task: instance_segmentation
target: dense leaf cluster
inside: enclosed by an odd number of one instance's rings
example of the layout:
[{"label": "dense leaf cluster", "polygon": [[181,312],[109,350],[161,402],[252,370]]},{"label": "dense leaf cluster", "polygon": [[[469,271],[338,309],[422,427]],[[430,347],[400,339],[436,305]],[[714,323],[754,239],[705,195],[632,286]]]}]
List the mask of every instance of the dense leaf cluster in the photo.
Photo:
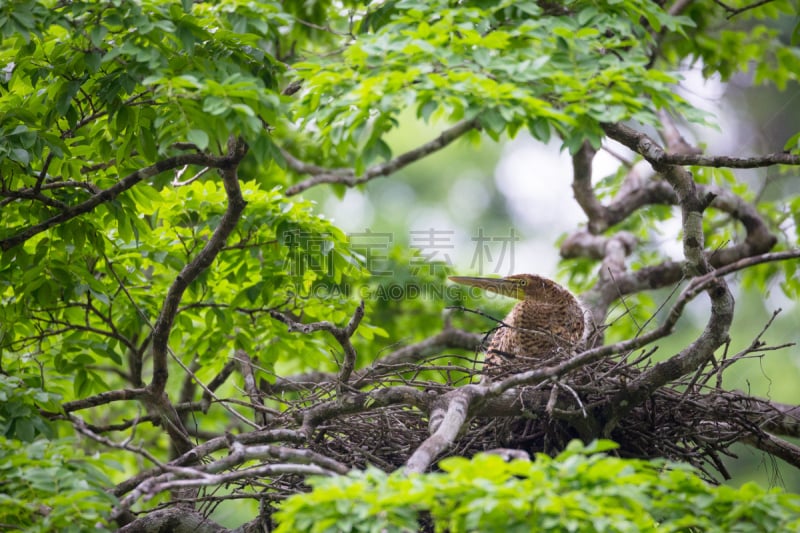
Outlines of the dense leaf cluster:
[{"label": "dense leaf cluster", "polygon": [[576,441],[555,458],[541,454],[533,461],[516,460],[508,462],[496,455],[478,455],[470,459],[450,458],[440,462],[442,472],[410,476],[368,470],[341,477],[311,479],[312,492],[288,498],[278,515],[280,532],[389,532],[416,531],[421,523],[438,532],[526,532],[530,531],[617,532],[637,531],[647,532],[698,531],[710,532],[755,531],[800,531],[800,497],[776,490],[766,491],[751,483],[738,488],[712,486],[700,479],[694,471],[680,464],[654,461],[623,460],[604,453],[615,448],[612,442],[600,441],[585,447]]},{"label": "dense leaf cluster", "polygon": [[44,533],[53,531],[76,532],[94,530],[103,523],[109,508],[116,500],[104,491],[111,481],[106,474],[111,466],[108,458],[101,460],[95,457],[87,457],[76,450],[71,439],[61,440],[51,440],[39,439],[34,442],[0,437],[0,474],[2,481],[0,488],[0,521],[4,528]]}]

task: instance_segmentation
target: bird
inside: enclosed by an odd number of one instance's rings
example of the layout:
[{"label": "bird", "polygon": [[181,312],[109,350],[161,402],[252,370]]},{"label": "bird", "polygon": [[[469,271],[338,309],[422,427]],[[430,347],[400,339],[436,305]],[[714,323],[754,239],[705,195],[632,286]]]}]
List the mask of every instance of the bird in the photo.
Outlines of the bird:
[{"label": "bird", "polygon": [[567,289],[547,278],[533,274],[516,274],[502,278],[449,276],[450,280],[456,283],[478,288],[520,300],[510,311],[493,334],[486,350],[483,371],[483,382],[531,369],[545,360],[552,362],[566,358],[585,341],[588,330],[588,313],[574,295]]}]

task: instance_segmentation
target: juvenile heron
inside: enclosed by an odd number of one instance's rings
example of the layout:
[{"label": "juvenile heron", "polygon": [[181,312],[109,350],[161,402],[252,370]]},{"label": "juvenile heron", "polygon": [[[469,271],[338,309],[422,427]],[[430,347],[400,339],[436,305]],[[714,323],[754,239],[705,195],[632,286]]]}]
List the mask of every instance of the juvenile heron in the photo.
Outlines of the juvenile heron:
[{"label": "juvenile heron", "polygon": [[495,332],[487,348],[483,373],[485,377],[496,377],[530,369],[543,360],[568,356],[584,339],[588,329],[585,310],[571,292],[553,281],[537,275],[527,274],[518,274],[503,278],[461,277],[455,276],[448,278],[457,283],[479,288],[521,300],[511,310]]}]

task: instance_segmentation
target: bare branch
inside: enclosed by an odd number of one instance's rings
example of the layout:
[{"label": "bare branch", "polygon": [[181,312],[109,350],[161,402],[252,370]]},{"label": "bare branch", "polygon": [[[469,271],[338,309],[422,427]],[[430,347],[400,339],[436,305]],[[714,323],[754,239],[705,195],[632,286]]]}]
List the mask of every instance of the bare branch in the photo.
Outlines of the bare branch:
[{"label": "bare branch", "polygon": [[118,449],[128,451],[142,456],[155,465],[162,466],[162,463],[147,450],[143,448],[130,445],[129,439],[122,443],[118,443],[110,439],[97,434],[91,430],[83,420],[76,416],[70,416],[70,420],[78,432],[97,442],[114,449]]},{"label": "bare branch", "polygon": [[[231,137],[228,148],[228,156],[222,159],[224,165],[218,161],[216,165],[207,164],[221,169],[222,179],[228,199],[228,206],[212,236],[197,256],[184,267],[168,290],[162,309],[154,326],[152,337],[153,367],[153,379],[148,388],[155,396],[163,393],[168,378],[167,361],[167,347],[169,334],[183,293],[192,281],[210,266],[236,225],[245,206],[239,185],[236,168],[247,151],[247,147],[241,140]],[[188,154],[184,157],[195,156],[198,154]]]},{"label": "bare branch", "polygon": [[70,208],[67,204],[38,192],[28,189],[14,191],[8,190],[1,193],[5,198],[0,201],[0,207],[10,204],[15,201],[20,200],[32,200],[40,202],[49,207],[61,210],[64,210]]},{"label": "bare branch", "polygon": [[355,366],[357,354],[349,337],[353,335],[364,315],[364,301],[362,300],[348,323],[345,327],[339,327],[329,321],[323,321],[305,324],[294,320],[291,316],[276,310],[270,310],[271,316],[287,325],[289,332],[298,331],[307,334],[317,331],[325,331],[331,334],[343,348],[344,358],[339,375],[339,382],[343,384],[349,380]]},{"label": "bare branch", "polygon": [[252,361],[247,352],[241,349],[237,349],[235,353],[235,357],[239,364],[240,371],[244,379],[244,384],[245,390],[254,408],[254,420],[257,425],[261,427],[265,426],[268,421],[268,414],[262,409],[257,409],[264,406],[254,375]]},{"label": "bare branch", "polygon": [[641,154],[656,170],[661,171],[665,165],[683,165],[736,168],[760,168],[778,164],[783,165],[800,165],[800,155],[782,152],[750,157],[718,156],[706,156],[698,154],[683,154],[667,153],[650,137],[621,124],[603,124],[604,129],[609,136]]},{"label": "bare branch", "polygon": [[364,301],[362,300],[345,328],[338,328],[331,332],[343,348],[344,352],[344,360],[342,364],[338,380],[340,384],[347,383],[355,367],[357,355],[356,351],[350,340],[358,326],[364,315]]},{"label": "bare branch", "polygon": [[196,375],[193,370],[183,363],[179,357],[177,357],[173,351],[168,349],[168,353],[172,358],[181,368],[186,374],[186,379],[191,380],[203,389],[204,407],[207,405],[207,401],[215,400],[236,419],[239,420],[248,426],[254,427],[257,425],[236,410],[231,407],[225,402],[220,401],[215,395],[212,389],[205,385]]},{"label": "bare branch", "polygon": [[470,407],[474,400],[479,397],[483,386],[468,385],[457,389],[439,399],[435,404],[431,412],[429,425],[432,435],[418,447],[407,461],[404,469],[406,473],[422,473],[432,464],[434,460],[452,444],[466,421]]},{"label": "bare branch", "polygon": [[572,187],[575,199],[583,210],[589,220],[600,219],[605,218],[604,207],[597,198],[592,183],[592,163],[596,152],[587,140],[572,158],[573,170],[573,180]]},{"label": "bare branch", "polygon": [[[646,371],[627,388],[616,395],[610,403],[614,415],[607,417],[606,434],[616,425],[620,417],[624,416],[656,389],[702,366],[728,338],[728,331],[732,322],[734,305],[733,297],[725,281],[721,277],[705,278],[706,290],[711,300],[711,315],[702,334],[686,348],[676,355]],[[662,173],[677,195],[682,214],[684,265],[684,273],[688,276],[704,275],[712,271],[704,249],[703,213],[712,199],[700,195],[691,174],[682,167],[669,163],[664,150],[650,138],[622,125],[605,125],[606,133],[639,153],[649,161],[654,169]]]},{"label": "bare branch", "polygon": [[303,163],[293,157],[287,158],[287,163],[290,167],[301,173],[311,173],[313,176],[290,187],[286,191],[286,196],[292,196],[300,193],[314,186],[326,183],[344,185],[348,187],[353,187],[367,182],[375,178],[387,176],[424,157],[445,147],[466,133],[479,127],[477,119],[470,119],[461,121],[443,132],[435,139],[414,149],[404,153],[387,162],[373,166],[366,170],[362,176],[356,177],[354,173],[348,169],[327,169]]},{"label": "bare branch", "polygon": [[763,433],[758,436],[747,434],[739,441],[768,453],[785,461],[796,468],[800,468],[800,447],[792,443],[768,433]]},{"label": "bare branch", "polygon": [[[692,209],[696,214],[691,216],[693,236],[683,243],[694,243],[690,250],[696,264],[708,263],[718,268],[746,257],[767,252],[773,247],[777,240],[758,211],[752,205],[728,190],[717,186],[696,184],[688,174],[676,167],[662,163],[657,169],[662,173],[683,174],[689,180],[678,180],[687,184],[683,197],[691,196],[696,204]],[[563,257],[581,256],[604,259],[598,282],[583,298],[596,321],[602,320],[612,302],[625,295],[675,284],[685,277],[685,270],[691,263],[668,261],[630,273],[626,272],[623,258],[618,255],[616,261],[605,255],[604,241],[599,239],[592,240],[580,231],[564,241],[561,251]],[[589,233],[598,234],[623,221],[640,208],[652,204],[681,205],[681,198],[669,181],[640,178],[637,164],[630,172],[615,199],[601,210],[596,210],[588,225]],[[724,248],[706,251],[697,245],[702,210],[709,205],[728,213],[746,228],[745,240]],[[664,152],[652,139],[624,126],[606,125],[608,134],[634,150],[642,151],[648,160]],[[662,117],[666,126],[663,134],[677,151],[693,152],[671,123],[670,117]]]},{"label": "bare branch", "polygon": [[[277,429],[275,430],[261,430],[248,432],[232,437],[233,441],[245,444],[262,444],[272,442],[286,442],[301,443],[306,440],[299,432],[286,429]],[[210,454],[229,447],[232,439],[227,436],[221,436],[210,440],[197,446],[168,463],[171,466],[182,466],[197,463]],[[146,480],[164,472],[163,468],[154,468],[144,471],[116,486],[111,492],[118,497],[128,493]]]},{"label": "bare branch", "polygon": [[230,533],[230,529],[222,527],[200,513],[182,506],[157,510],[140,516],[119,529],[117,533],[138,533],[150,531],[166,531],[204,533]]},{"label": "bare branch", "polygon": [[125,400],[139,400],[148,392],[144,389],[122,389],[118,390],[107,391],[84,399],[64,403],[62,407],[68,413],[80,410],[107,404],[118,401]]},{"label": "bare branch", "polygon": [[324,475],[331,476],[337,473],[316,465],[296,464],[269,464],[218,474],[209,474],[195,468],[171,469],[168,473],[144,482],[120,501],[119,505],[112,511],[112,518],[116,518],[126,511],[137,501],[143,497],[151,498],[162,492],[198,488],[208,486],[219,486],[236,481],[251,480],[283,474],[295,474],[304,476],[315,475]]},{"label": "bare branch", "polygon": [[204,411],[207,410],[211,402],[214,397],[213,393],[222,385],[233,372],[236,366],[236,362],[233,360],[229,360],[222,369],[207,385],[202,396],[202,400],[204,407]]},{"label": "bare branch", "polygon": [[273,459],[300,464],[313,464],[339,474],[345,474],[351,470],[348,466],[308,449],[297,449],[280,446],[268,445],[247,446],[234,440],[230,445],[230,454],[226,457],[199,467],[202,471],[214,473],[229,469],[248,461]]},{"label": "bare branch", "polygon": [[727,18],[730,19],[736,16],[749,10],[755,9],[759,7],[772,2],[774,0],[758,0],[752,3],[753,4],[746,5],[740,8],[736,8],[725,3],[720,0],[714,0],[714,2],[723,8],[727,13]]},{"label": "bare branch", "polygon": [[246,153],[247,147],[243,141],[232,136],[228,140],[228,155],[224,158],[225,164],[219,168],[228,200],[228,205],[217,227],[201,251],[183,268],[169,288],[160,312],[152,331],[153,378],[147,388],[149,397],[143,398],[145,405],[150,409],[161,414],[163,425],[168,432],[178,453],[188,451],[193,445],[174,407],[164,393],[168,378],[169,335],[183,294],[190,283],[209,267],[225,243],[238,222],[245,205],[240,189],[236,170],[239,163]]}]

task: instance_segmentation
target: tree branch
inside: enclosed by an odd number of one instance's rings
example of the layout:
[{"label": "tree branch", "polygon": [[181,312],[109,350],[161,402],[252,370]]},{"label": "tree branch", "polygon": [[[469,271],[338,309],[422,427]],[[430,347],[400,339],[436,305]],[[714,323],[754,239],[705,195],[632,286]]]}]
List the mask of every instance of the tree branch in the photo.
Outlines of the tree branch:
[{"label": "tree branch", "polygon": [[758,435],[746,434],[739,440],[742,442],[783,460],[796,468],[800,468],[800,447],[785,440],[768,433],[762,433]]},{"label": "tree branch", "polygon": [[362,176],[356,177],[354,172],[348,169],[328,169],[304,163],[291,156],[287,158],[284,152],[284,156],[290,168],[300,173],[313,174],[313,176],[290,187],[286,191],[286,196],[296,195],[314,186],[326,183],[344,185],[351,188],[379,177],[387,176],[420,159],[447,146],[466,133],[479,127],[477,119],[470,119],[461,121],[443,132],[435,139],[414,149],[404,153],[387,162],[373,166],[366,170]]},{"label": "tree branch", "polygon": [[140,399],[148,393],[145,389],[122,389],[118,390],[107,391],[87,398],[64,403],[62,406],[65,412],[68,413],[80,410],[107,404],[118,401],[125,400],[136,400]]},{"label": "tree branch", "polygon": [[600,219],[605,218],[605,208],[596,196],[592,182],[592,164],[596,151],[587,140],[572,158],[573,172],[573,178],[572,187],[575,199],[583,210],[589,220]]},{"label": "tree branch", "polygon": [[[429,356],[438,354],[445,348],[457,348],[469,350],[474,350],[479,347],[483,339],[483,335],[454,328],[448,322],[442,331],[424,340],[398,349],[376,360],[370,366],[353,372],[352,379],[352,386],[356,388],[368,385],[378,378],[397,369],[401,366],[425,360]],[[301,391],[322,383],[335,381],[336,375],[324,372],[311,372],[298,375],[286,377],[277,376],[275,384],[261,383],[262,390],[268,394],[275,394],[283,392],[294,392]]]},{"label": "tree branch", "polygon": [[[565,240],[561,249],[562,257],[584,256],[594,258],[604,258],[598,281],[582,298],[596,320],[602,320],[612,302],[625,295],[675,284],[685,277],[684,271],[689,264],[676,261],[666,261],[628,273],[619,254],[616,261],[605,254],[605,242],[578,233]],[[718,268],[746,257],[767,252],[777,241],[761,215],[751,204],[729,191],[717,186],[696,184],[689,178],[688,184],[694,188],[697,203],[727,212],[744,226],[746,233],[745,241],[723,248],[707,252],[696,246],[692,248],[696,261],[703,255],[705,261]],[[654,204],[681,205],[680,196],[668,181],[642,178],[643,171],[638,163],[630,171],[618,194],[610,204],[594,210],[588,224],[589,233],[598,234],[625,220],[634,212],[644,206]],[[634,150],[644,151],[649,161],[665,152],[654,140],[627,127],[618,125],[605,125],[609,135]],[[676,151],[693,152],[668,119],[664,135]],[[662,164],[657,170],[663,173],[678,167]],[[698,225],[693,223],[694,233],[699,231]],[[683,243],[698,241],[694,238]]]},{"label": "tree branch", "polygon": [[136,533],[170,531],[177,533],[230,533],[229,529],[221,526],[200,513],[184,507],[172,507],[154,511],[140,516],[131,522],[120,528],[117,533]]},{"label": "tree branch", "polygon": [[254,412],[254,422],[260,427],[266,426],[269,418],[263,408],[264,404],[257,386],[253,370],[253,364],[249,355],[243,349],[237,349],[234,355],[239,364],[240,371],[243,377],[245,390],[253,406]]},{"label": "tree branch", "polygon": [[285,474],[293,474],[305,476],[316,475],[323,475],[331,476],[337,473],[314,464],[268,464],[259,466],[237,470],[221,474],[206,473],[205,469],[194,468],[170,469],[170,472],[144,482],[124,498],[112,512],[111,518],[115,519],[124,513],[137,501],[143,497],[150,498],[162,492],[169,491],[192,489],[208,486],[220,486],[237,481],[251,480]]},{"label": "tree branch", "polygon": [[0,250],[4,251],[23,243],[32,237],[54,226],[91,211],[100,204],[112,200],[141,181],[148,179],[168,170],[187,165],[199,165],[220,168],[230,163],[227,158],[219,158],[204,154],[183,154],[162,160],[152,165],[136,171],[123,178],[114,185],[95,194],[87,200],[72,207],[66,208],[58,214],[42,222],[28,227],[9,237],[0,240]]},{"label": "tree branch", "polygon": [[338,380],[341,385],[349,380],[355,366],[357,354],[350,339],[360,323],[364,315],[364,301],[362,300],[348,323],[345,327],[339,327],[328,321],[322,321],[306,324],[296,321],[289,315],[276,310],[270,310],[270,315],[277,320],[287,325],[289,332],[298,331],[307,334],[322,330],[331,334],[342,347],[344,354],[344,360],[341,365]]},{"label": "tree branch", "polygon": [[239,163],[246,153],[247,147],[243,141],[232,136],[228,140],[228,154],[222,160],[226,163],[219,168],[228,201],[228,205],[217,227],[201,251],[183,268],[169,288],[160,312],[152,331],[151,341],[153,360],[153,376],[151,382],[146,388],[149,396],[143,399],[148,409],[160,414],[164,426],[172,440],[176,453],[183,453],[193,446],[177,412],[164,393],[168,378],[169,335],[184,291],[212,262],[226,242],[229,235],[235,228],[245,207],[238,180],[237,169]]},{"label": "tree branch", "polygon": [[727,19],[730,19],[740,14],[749,10],[755,9],[761,6],[772,2],[774,0],[759,0],[752,3],[744,6],[740,8],[736,8],[731,6],[720,0],[714,0],[714,2],[723,8],[727,13]]},{"label": "tree branch", "polygon": [[800,155],[783,152],[747,157],[721,156],[707,156],[699,154],[689,154],[667,153],[650,137],[622,124],[603,124],[603,128],[610,137],[620,142],[641,155],[658,171],[668,165],[695,166],[737,168],[760,168],[778,164],[785,165],[800,165]]},{"label": "tree branch", "polygon": [[[285,429],[276,429],[274,430],[259,430],[241,434],[233,437],[225,436],[217,437],[195,447],[169,462],[168,466],[182,466],[196,463],[211,454],[230,446],[231,440],[243,444],[262,444],[272,442],[286,442],[301,443],[305,441],[305,437],[296,431]],[[163,468],[152,468],[142,472],[131,478],[119,484],[111,490],[112,494],[118,497],[128,493],[146,480],[164,472]]]},{"label": "tree branch", "polygon": [[[711,300],[711,315],[702,334],[686,348],[676,355],[644,372],[625,389],[611,399],[604,434],[608,435],[621,418],[628,414],[633,408],[659,388],[683,375],[701,367],[727,339],[733,316],[734,301],[727,284],[721,277],[705,277],[703,284],[707,286],[706,290]],[[665,162],[665,151],[648,137],[622,125],[605,125],[606,132],[614,138],[639,153],[652,164],[654,169],[662,173],[677,195],[682,214],[684,265],[684,274],[688,277],[707,274],[713,270],[704,251],[703,213],[712,199],[700,195],[691,174],[682,167]]]},{"label": "tree branch", "polygon": [[454,442],[459,432],[465,423],[471,406],[476,398],[481,397],[484,387],[473,385],[467,385],[454,390],[435,401],[429,420],[429,427],[432,434],[417,448],[407,461],[404,471],[408,473],[422,473],[432,464],[434,460]]},{"label": "tree branch", "polygon": [[247,147],[242,140],[231,137],[228,143],[228,155],[219,161],[224,161],[224,165],[216,165],[221,171],[222,179],[228,199],[228,206],[212,236],[197,256],[184,267],[168,290],[162,309],[154,326],[152,337],[153,369],[153,378],[148,388],[153,395],[159,395],[163,393],[168,377],[167,358],[169,334],[183,293],[192,281],[210,266],[238,222],[245,205],[239,185],[236,170],[239,163],[247,151]]}]

